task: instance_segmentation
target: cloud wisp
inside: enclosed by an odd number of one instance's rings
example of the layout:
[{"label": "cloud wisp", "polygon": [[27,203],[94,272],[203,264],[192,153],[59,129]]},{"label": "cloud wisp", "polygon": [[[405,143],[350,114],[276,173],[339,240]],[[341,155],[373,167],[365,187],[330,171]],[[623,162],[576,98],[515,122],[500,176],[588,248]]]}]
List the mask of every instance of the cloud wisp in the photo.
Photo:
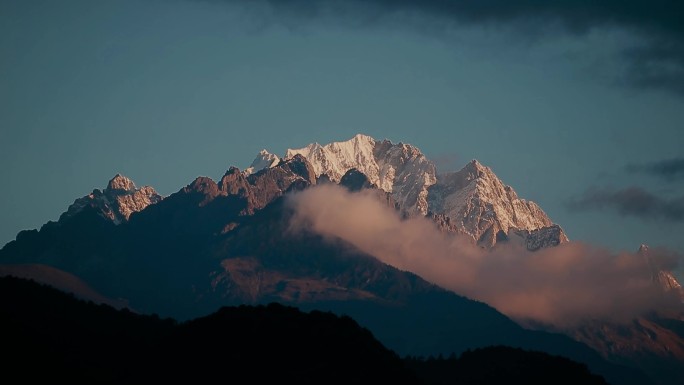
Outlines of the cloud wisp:
[{"label": "cloud wisp", "polygon": [[673,158],[659,161],[641,164],[631,164],[626,167],[626,170],[631,173],[637,173],[655,176],[669,181],[684,180],[684,158]]},{"label": "cloud wisp", "polygon": [[[344,240],[360,250],[400,269],[413,272],[430,281],[467,297],[486,302],[508,315],[519,320],[531,320],[563,327],[571,326],[586,319],[602,319],[625,320],[647,311],[667,308],[673,302],[652,283],[650,266],[643,256],[629,253],[613,254],[605,250],[576,242],[532,253],[517,245],[498,246],[492,250],[484,250],[475,246],[466,238],[441,232],[425,218],[401,219],[397,212],[383,205],[375,195],[364,191],[352,193],[332,184],[309,189],[290,197],[289,203],[295,212],[291,225],[294,231],[312,231],[327,237]],[[669,256],[666,267],[675,266],[678,256]]]},{"label": "cloud wisp", "polygon": [[673,199],[668,199],[657,196],[639,187],[632,186],[623,189],[593,188],[589,189],[579,198],[568,203],[569,208],[581,210],[592,210],[601,209],[612,210],[623,216],[632,216],[647,220],[662,220],[674,222],[679,222],[684,221],[684,196]]}]

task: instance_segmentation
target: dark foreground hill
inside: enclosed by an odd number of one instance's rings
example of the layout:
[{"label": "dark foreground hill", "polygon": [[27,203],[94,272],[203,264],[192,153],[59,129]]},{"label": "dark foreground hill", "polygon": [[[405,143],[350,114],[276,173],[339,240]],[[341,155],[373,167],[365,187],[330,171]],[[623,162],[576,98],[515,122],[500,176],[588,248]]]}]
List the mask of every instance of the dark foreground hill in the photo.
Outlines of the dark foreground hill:
[{"label": "dark foreground hill", "polygon": [[410,357],[405,359],[405,363],[420,379],[424,385],[436,385],[459,384],[465,385],[486,384],[509,384],[544,385],[548,384],[563,385],[581,384],[586,385],[596,385],[607,384],[601,376],[591,374],[586,366],[560,356],[554,356],[544,353],[503,346],[495,346],[464,352],[460,357],[419,359]]},{"label": "dark foreground hill", "polygon": [[291,383],[331,383],[387,382],[417,383],[416,379],[404,366],[399,357],[376,341],[369,331],[360,327],[351,318],[320,312],[303,313],[294,308],[281,305],[225,307],[208,316],[183,323],[157,317],[138,315],[125,310],[119,311],[107,306],[83,302],[57,290],[28,281],[10,277],[0,278],[0,327],[5,358],[2,376],[16,379],[21,383],[164,383],[207,383],[211,381],[231,382],[249,380],[258,383],[287,380]]},{"label": "dark foreground hill", "polygon": [[3,383],[9,378],[15,383],[127,384],[140,383],[278,382],[304,384],[313,383],[339,384],[357,383],[445,384],[558,383],[606,384],[602,378],[591,374],[584,365],[542,353],[499,347],[464,353],[460,359],[401,360],[352,319],[318,311],[307,313],[282,305],[225,307],[210,315],[183,323],[154,316],[146,316],[78,300],[63,292],[22,279],[4,276],[0,281],[0,331],[5,359],[2,364]]}]

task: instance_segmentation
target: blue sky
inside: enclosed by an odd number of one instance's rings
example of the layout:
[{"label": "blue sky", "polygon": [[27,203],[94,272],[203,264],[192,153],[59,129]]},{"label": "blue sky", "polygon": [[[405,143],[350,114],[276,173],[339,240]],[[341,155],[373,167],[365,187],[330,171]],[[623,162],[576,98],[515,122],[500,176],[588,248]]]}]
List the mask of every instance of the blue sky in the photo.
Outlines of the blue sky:
[{"label": "blue sky", "polygon": [[549,8],[540,13],[503,7],[492,10],[450,6],[461,2],[353,2],[317,1],[314,6],[295,0],[280,2],[153,0],[103,2],[81,1],[4,1],[0,3],[0,176],[4,182],[0,194],[0,245],[9,241],[22,229],[36,228],[60,215],[74,199],[104,186],[115,173],[125,174],[141,185],[151,185],[163,194],[172,194],[201,174],[218,179],[232,164],[244,169],[262,147],[282,155],[287,148],[347,139],[359,132],[416,145],[444,170],[456,170],[474,157],[487,165],[524,198],[536,201],[572,238],[616,249],[635,250],[641,242],[684,251],[684,175],[678,171],[666,178],[657,165],[684,158],[684,59],[676,54],[682,46],[682,31],[665,12],[641,2],[614,3],[616,8]]}]

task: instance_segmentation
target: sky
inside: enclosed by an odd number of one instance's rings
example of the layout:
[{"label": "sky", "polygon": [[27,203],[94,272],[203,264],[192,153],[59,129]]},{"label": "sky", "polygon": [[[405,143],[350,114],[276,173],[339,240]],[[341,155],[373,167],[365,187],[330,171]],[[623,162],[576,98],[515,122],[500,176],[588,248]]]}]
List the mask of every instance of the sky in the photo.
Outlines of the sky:
[{"label": "sky", "polygon": [[118,172],[130,177],[139,185],[151,185],[164,195],[174,193],[201,175],[218,179],[232,165],[245,169],[262,147],[283,156],[285,149],[349,139],[356,133],[413,144],[437,163],[439,171],[455,171],[476,157],[522,197],[537,202],[573,239],[614,250],[635,251],[642,242],[684,252],[684,26],[680,21],[682,6],[670,1],[518,1],[377,0],[359,1],[124,0],[107,2],[3,0],[0,4],[0,165],[0,245],[12,240],[20,230],[36,228],[58,217],[77,198],[105,185]]}]

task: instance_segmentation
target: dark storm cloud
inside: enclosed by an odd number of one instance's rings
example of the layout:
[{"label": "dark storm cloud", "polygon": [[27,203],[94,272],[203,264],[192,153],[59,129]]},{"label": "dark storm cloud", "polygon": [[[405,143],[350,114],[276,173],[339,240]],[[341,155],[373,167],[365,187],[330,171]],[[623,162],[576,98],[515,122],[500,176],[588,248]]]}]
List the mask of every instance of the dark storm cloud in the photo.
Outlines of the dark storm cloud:
[{"label": "dark storm cloud", "polygon": [[684,179],[684,158],[675,158],[644,164],[632,164],[627,166],[627,171],[633,173],[640,173],[647,174],[663,178],[669,181],[672,181],[680,179]]},{"label": "dark storm cloud", "polygon": [[582,34],[596,27],[621,28],[637,34],[642,40],[639,44],[623,52],[618,58],[626,67],[623,73],[617,76],[618,83],[640,88],[652,88],[665,89],[684,96],[684,24],[681,19],[684,12],[684,2],[664,0],[640,1],[618,0],[563,0],[559,1],[537,0],[481,0],[477,1],[457,0],[266,0],[259,1],[233,0],[214,0],[212,1],[265,6],[277,14],[300,19],[314,19],[324,17],[343,19],[356,25],[379,23],[388,18],[406,16],[405,20],[410,20],[410,16],[417,15],[425,16],[430,20],[442,23],[477,24],[516,24],[524,34],[542,36],[552,28],[560,27],[569,33]]},{"label": "dark storm cloud", "polygon": [[551,1],[545,0],[482,0],[478,1],[466,0],[289,0],[264,0],[275,8],[307,16],[318,16],[331,10],[356,9],[361,12],[378,15],[403,12],[417,12],[439,17],[446,17],[464,22],[503,21],[518,19],[536,19],[539,23],[548,22],[550,18],[562,21],[575,30],[579,30],[601,23],[614,23],[634,26],[647,29],[651,32],[675,33],[681,35],[684,31],[681,21],[681,13],[684,9],[684,5],[678,1],[657,0],[649,1],[607,0],[602,1],[582,0]]},{"label": "dark storm cloud", "polygon": [[608,189],[589,189],[578,199],[572,201],[567,205],[573,209],[587,210],[598,209],[605,209],[614,210],[618,213],[625,216],[633,216],[645,219],[660,219],[670,221],[684,221],[684,196],[674,199],[668,199],[657,196],[638,187],[628,187],[628,188],[616,190]]}]

